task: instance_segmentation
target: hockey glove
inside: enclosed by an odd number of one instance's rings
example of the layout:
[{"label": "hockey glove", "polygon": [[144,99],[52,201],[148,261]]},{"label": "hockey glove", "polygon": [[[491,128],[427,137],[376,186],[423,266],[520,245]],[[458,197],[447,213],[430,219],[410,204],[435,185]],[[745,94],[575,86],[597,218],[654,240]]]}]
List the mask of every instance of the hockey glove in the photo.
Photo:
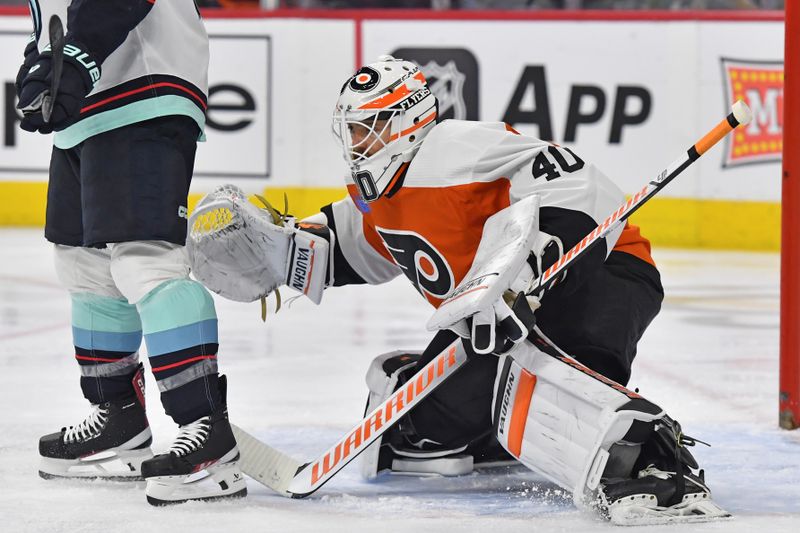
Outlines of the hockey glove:
[{"label": "hockey glove", "polygon": [[538,299],[534,297],[527,298],[524,293],[520,292],[515,295],[508,290],[504,296],[494,303],[492,307],[481,311],[471,317],[466,321],[470,329],[470,337],[473,350],[479,354],[490,354],[501,355],[508,352],[517,344],[523,341],[528,335],[535,325],[535,316],[533,312],[539,305]]},{"label": "hockey glove", "polygon": [[[523,266],[522,271],[512,283],[510,289],[515,292],[523,292],[527,295],[540,296],[540,291],[535,291],[534,284],[545,271],[563,256],[563,246],[559,238],[540,231],[537,236],[535,243],[527,259],[527,264]],[[549,283],[548,290],[565,279],[566,275],[566,269]]]},{"label": "hockey glove", "polygon": [[[461,335],[470,337],[475,353],[502,355],[526,338],[535,324],[534,311],[540,307],[541,290],[535,290],[534,285],[544,271],[560,259],[563,254],[563,249],[560,239],[543,232],[539,232],[526,262],[521,271],[512,282],[508,291],[491,306],[483,309],[466,321],[468,328],[461,326]],[[564,279],[566,271],[550,282],[549,289]]]},{"label": "hockey glove", "polygon": [[24,51],[24,60],[18,71],[15,81],[15,86],[17,98],[19,99],[22,87],[22,83],[28,72],[38,59],[39,57],[39,52],[37,47],[37,43],[35,39],[35,35],[31,34],[31,38]]},{"label": "hockey glove", "polygon": [[234,301],[249,302],[265,297],[282,285],[287,285],[305,295],[318,304],[321,300],[323,291],[332,281],[332,270],[329,266],[330,254],[334,247],[334,234],[323,226],[295,223],[293,218],[282,215],[272,208],[261,209],[250,203],[242,190],[232,185],[223,185],[206,195],[197,205],[190,219],[187,240],[187,251],[195,277],[212,291]]},{"label": "hockey glove", "polygon": [[52,79],[52,52],[48,49],[41,53],[20,84],[18,108],[23,112],[24,117],[19,126],[26,131],[45,133],[63,130],[78,119],[84,98],[94,87],[101,75],[100,66],[80,43],[68,43],[63,47],[64,61],[57,93],[54,98],[52,115],[49,122],[45,122],[42,113],[42,107],[45,97],[49,95]]}]

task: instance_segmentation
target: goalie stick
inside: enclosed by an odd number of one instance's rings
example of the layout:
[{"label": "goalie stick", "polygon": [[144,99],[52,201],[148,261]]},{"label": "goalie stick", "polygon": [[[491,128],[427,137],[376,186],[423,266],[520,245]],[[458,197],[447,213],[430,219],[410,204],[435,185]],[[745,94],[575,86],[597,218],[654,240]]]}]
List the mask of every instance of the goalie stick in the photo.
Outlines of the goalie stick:
[{"label": "goalie stick", "polygon": [[[313,493],[364,450],[466,362],[466,355],[460,339],[457,339],[386,400],[370,412],[340,440],[311,462],[303,463],[262,442],[235,425],[233,429],[241,454],[239,464],[242,471],[264,485],[286,497],[303,498]],[[575,261],[626,220],[641,206],[729,133],[739,126],[749,124],[752,112],[742,100],[734,104],[730,113],[683,154],[629,199],[547,270],[533,286],[539,293],[547,290],[547,283]]]},{"label": "goalie stick", "polygon": [[60,82],[63,67],[63,63],[65,40],[63,24],[60,18],[56,15],[52,15],[49,21],[48,28],[50,44],[52,56],[52,76],[49,94],[45,96],[42,102],[42,115],[45,123],[49,123],[51,118]]}]

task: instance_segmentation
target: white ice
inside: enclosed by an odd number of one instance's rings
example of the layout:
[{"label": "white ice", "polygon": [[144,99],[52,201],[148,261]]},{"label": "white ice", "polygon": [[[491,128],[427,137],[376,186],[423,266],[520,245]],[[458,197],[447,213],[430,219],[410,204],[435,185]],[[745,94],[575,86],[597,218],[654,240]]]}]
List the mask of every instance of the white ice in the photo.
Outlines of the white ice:
[{"label": "white ice", "polygon": [[[613,526],[576,510],[560,489],[519,467],[496,475],[475,474],[456,479],[388,477],[372,483],[363,482],[352,464],[307,500],[286,500],[251,481],[247,500],[222,503],[195,503],[169,508],[151,508],[145,501],[142,484],[41,480],[37,475],[37,439],[42,435],[82,420],[89,410],[80,392],[71,342],[68,298],[55,277],[50,248],[38,230],[0,230],[0,456],[0,531],[90,532],[303,531],[572,532],[614,530]],[[656,249],[655,257],[662,271],[667,295],[664,307],[641,342],[631,384],[681,422],[687,434],[713,444],[694,448],[718,503],[736,515],[734,520],[723,523],[624,529],[630,531],[800,532],[800,434],[777,429],[778,327],[779,258],[774,254],[689,252]],[[258,304],[246,305],[217,300],[221,336],[220,369],[230,377],[229,410],[233,421],[300,459],[311,458],[331,444],[361,417],[365,400],[364,372],[373,356],[398,348],[423,348],[430,336],[423,327],[431,311],[403,278],[382,287],[350,287],[328,291],[320,308],[302,298],[261,324]],[[148,404],[156,451],[165,449],[176,430],[161,409],[155,384],[148,375]]]}]

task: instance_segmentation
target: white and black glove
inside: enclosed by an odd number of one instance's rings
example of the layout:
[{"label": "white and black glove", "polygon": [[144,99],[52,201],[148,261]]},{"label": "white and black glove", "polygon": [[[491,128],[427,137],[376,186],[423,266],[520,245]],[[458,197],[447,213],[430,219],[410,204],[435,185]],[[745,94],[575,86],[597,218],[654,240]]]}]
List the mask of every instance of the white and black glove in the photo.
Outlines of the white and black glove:
[{"label": "white and black glove", "polygon": [[[480,354],[492,353],[498,355],[508,352],[514,345],[523,342],[535,325],[535,310],[541,306],[540,300],[541,290],[536,291],[534,285],[545,269],[556,262],[563,254],[563,248],[560,239],[540,231],[537,235],[526,262],[521,271],[511,283],[509,290],[490,307],[483,309],[468,319],[473,350]],[[548,289],[564,279],[566,271],[550,282]]]},{"label": "white and black glove", "polygon": [[480,354],[505,353],[524,340],[535,324],[534,310],[539,307],[538,295],[530,294],[538,277],[534,272],[534,266],[538,269],[549,260],[542,255],[554,245],[557,252],[561,241],[538,230],[539,196],[534,195],[523,198],[488,218],[484,225],[481,240],[470,268],[459,284],[439,306],[427,325],[429,330],[450,329],[462,337],[469,338],[474,351]]},{"label": "white and black glove", "polygon": [[529,300],[524,293],[520,292],[515,294],[509,291],[503,297],[494,303],[491,307],[481,311],[466,320],[469,330],[469,336],[473,350],[479,354],[491,354],[500,355],[508,352],[517,344],[526,339],[535,324],[534,310],[539,306],[538,299]]},{"label": "white and black glove", "polygon": [[44,120],[42,109],[45,97],[49,95],[52,82],[52,52],[48,49],[40,53],[19,83],[18,93],[19,97],[17,108],[23,112],[23,119],[20,124],[21,128],[27,131],[45,133],[62,130],[78,119],[83,101],[100,78],[100,65],[81,44],[74,42],[66,42],[63,52],[63,66],[58,86],[57,93],[54,97],[52,114],[48,123]]},{"label": "white and black glove", "polygon": [[[539,297],[542,290],[536,290],[535,283],[548,267],[556,263],[564,254],[563,245],[558,237],[540,231],[537,236],[533,247],[522,270],[512,283],[510,289],[515,293],[522,292],[529,296]],[[548,283],[547,290],[551,289],[566,278],[567,271],[565,270]]]},{"label": "white and black glove", "polygon": [[262,209],[250,203],[243,191],[233,185],[224,185],[205,196],[198,204],[189,220],[187,247],[191,266],[196,278],[212,291],[231,300],[249,302],[265,297],[281,285],[287,285],[309,297],[316,305],[321,301],[323,291],[331,282],[332,273],[329,267],[334,235],[326,226],[302,224],[296,225],[293,217],[280,216],[273,208]]}]

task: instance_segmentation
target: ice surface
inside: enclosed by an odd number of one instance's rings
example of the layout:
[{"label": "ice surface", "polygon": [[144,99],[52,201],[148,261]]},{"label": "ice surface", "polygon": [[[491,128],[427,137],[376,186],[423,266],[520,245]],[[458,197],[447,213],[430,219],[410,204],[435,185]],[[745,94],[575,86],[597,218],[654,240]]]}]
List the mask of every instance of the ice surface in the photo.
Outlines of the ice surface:
[{"label": "ice surface", "polygon": [[[286,500],[251,481],[247,500],[212,504],[195,503],[164,509],[151,508],[145,501],[141,484],[41,480],[37,475],[37,440],[41,435],[81,420],[89,412],[80,392],[70,337],[69,303],[55,276],[50,249],[37,230],[0,230],[0,406],[0,531],[90,532],[303,531],[571,532],[611,530],[615,527],[576,510],[560,489],[521,468],[455,478],[384,477],[373,483],[362,482],[352,464],[308,500]],[[716,253],[655,250],[668,295],[664,307],[641,343],[631,385],[667,409],[691,435],[713,444],[695,450],[718,502],[737,516],[733,521],[677,527],[627,528],[623,531],[794,532],[800,530],[800,434],[777,429],[778,317],[778,256],[771,254]],[[217,300],[221,331],[220,367],[230,378],[229,408],[233,421],[302,460],[323,451],[360,418],[365,400],[364,372],[373,356],[398,348],[423,348],[430,336],[423,327],[431,312],[404,279],[383,286],[343,288],[328,291],[320,308],[302,298],[261,324],[258,304],[246,305]],[[166,448],[176,428],[160,409],[156,385],[148,374],[149,410],[156,451]]]}]

